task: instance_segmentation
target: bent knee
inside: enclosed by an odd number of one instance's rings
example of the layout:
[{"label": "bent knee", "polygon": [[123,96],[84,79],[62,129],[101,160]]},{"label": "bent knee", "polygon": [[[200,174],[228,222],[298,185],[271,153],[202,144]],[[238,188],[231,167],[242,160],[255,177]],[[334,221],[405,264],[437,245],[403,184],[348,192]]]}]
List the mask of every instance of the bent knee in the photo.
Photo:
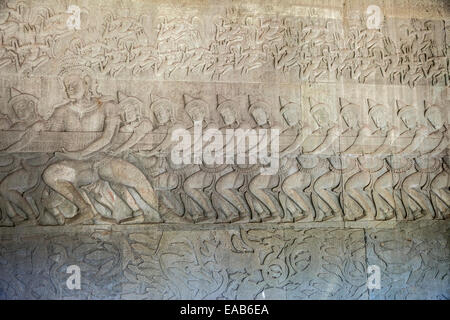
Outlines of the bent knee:
[{"label": "bent knee", "polygon": [[44,182],[50,185],[54,184],[59,181],[65,181],[74,182],[76,179],[76,171],[72,168],[68,166],[64,163],[55,163],[57,164],[52,164],[44,170],[43,175],[42,173],[42,178]]},{"label": "bent knee", "polygon": [[286,180],[281,186],[281,190],[285,193],[287,194],[291,194],[293,187],[290,183],[286,183]]}]

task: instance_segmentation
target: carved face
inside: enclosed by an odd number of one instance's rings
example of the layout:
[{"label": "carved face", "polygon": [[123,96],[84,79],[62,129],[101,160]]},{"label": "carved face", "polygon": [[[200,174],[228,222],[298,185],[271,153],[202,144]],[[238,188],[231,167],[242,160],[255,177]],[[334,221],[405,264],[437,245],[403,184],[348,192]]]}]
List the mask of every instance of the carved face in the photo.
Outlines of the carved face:
[{"label": "carved face", "polygon": [[189,115],[191,118],[193,122],[202,122],[204,119],[204,113],[200,107],[196,106],[197,107],[194,107],[190,110]]},{"label": "carved face", "polygon": [[129,102],[131,103],[127,103],[124,107],[124,118],[125,122],[134,122],[140,119],[140,114],[139,109],[140,111],[139,104],[136,102]]},{"label": "carved face", "polygon": [[386,116],[381,110],[379,111],[374,111],[371,116],[372,119],[377,128],[384,129],[387,125]]},{"label": "carved face", "polygon": [[220,114],[225,124],[226,125],[228,126],[234,123],[236,119],[231,109],[229,108],[223,108],[220,112]]},{"label": "carved face", "polygon": [[69,75],[64,78],[64,84],[67,95],[70,99],[81,99],[85,94],[88,88],[87,87],[87,83],[78,75]]},{"label": "carved face", "polygon": [[283,113],[283,117],[289,126],[293,126],[297,124],[299,121],[298,115],[295,109],[293,108],[289,108]]},{"label": "carved face", "polygon": [[427,119],[436,130],[441,128],[443,125],[443,121],[442,116],[440,111],[436,109],[432,109],[434,110],[430,110],[430,111],[427,115]]},{"label": "carved face", "polygon": [[416,116],[414,112],[405,112],[401,117],[401,119],[405,125],[408,129],[413,129],[416,127],[416,123],[417,121]]},{"label": "carved face", "polygon": [[265,111],[261,108],[256,108],[252,113],[252,117],[253,117],[258,126],[262,126],[266,124],[267,122],[267,116]]},{"label": "carved face", "polygon": [[31,100],[25,98],[16,102],[12,107],[18,119],[22,121],[25,121],[34,117],[35,115],[35,102]]},{"label": "carved face", "polygon": [[330,123],[330,117],[327,111],[323,109],[320,109],[315,112],[314,112],[313,116],[320,128],[321,127],[327,127]]},{"label": "carved face", "polygon": [[342,116],[345,122],[349,128],[355,128],[357,125],[357,120],[356,116],[353,112],[349,111],[347,111],[342,113]]},{"label": "carved face", "polygon": [[164,125],[165,124],[170,120],[170,116],[168,112],[164,106],[162,105],[160,105],[154,109],[154,114],[157,121],[160,125]]}]

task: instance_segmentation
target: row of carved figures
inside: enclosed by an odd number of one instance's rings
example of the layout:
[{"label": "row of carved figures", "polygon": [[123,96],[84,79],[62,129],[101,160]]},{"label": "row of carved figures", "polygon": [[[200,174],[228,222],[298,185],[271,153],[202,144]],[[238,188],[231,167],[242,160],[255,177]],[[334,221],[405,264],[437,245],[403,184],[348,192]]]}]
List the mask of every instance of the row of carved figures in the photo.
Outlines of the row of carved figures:
[{"label": "row of carved figures", "polygon": [[[339,98],[341,122],[328,104],[311,102],[309,117],[300,118],[297,104],[280,99],[282,125],[275,124],[273,107],[261,100],[249,98],[249,106],[243,111],[235,101],[218,96],[216,109],[212,111],[204,100],[185,95],[183,112],[186,116],[182,121],[178,119],[174,104],[169,99],[156,97],[146,109],[138,98],[121,94],[117,98],[99,94],[91,70],[83,66],[72,66],[64,68],[59,76],[67,98],[56,107],[51,117],[46,120],[36,117],[38,102],[36,97],[13,90],[8,106],[18,118],[13,123],[7,118],[2,119],[14,130],[13,141],[6,139],[4,177],[0,186],[5,225],[15,224],[12,217],[26,216],[23,222],[32,222],[44,212],[44,203],[50,203],[52,219],[42,216],[41,223],[65,224],[86,223],[96,217],[109,223],[149,223],[195,221],[278,221],[342,219],[412,219],[422,216],[441,218],[448,216],[449,196],[448,162],[448,132],[443,108],[437,104],[426,104],[425,112],[419,113],[417,107],[397,102],[399,109],[391,115],[399,121],[389,120],[390,107],[368,100],[370,125],[360,119],[361,107]],[[229,129],[245,128],[256,130],[280,128],[282,135],[292,138],[281,149],[278,155],[270,154],[280,165],[279,171],[270,175],[261,174],[261,164],[175,164],[171,151],[178,142],[171,138],[176,129],[195,130],[195,123],[200,123],[205,130],[214,128],[219,132]],[[58,152],[40,154],[33,160],[25,159],[21,152],[40,145],[38,132],[50,132],[57,137],[59,132],[72,132],[74,138]],[[77,133],[95,132],[101,135],[86,146],[78,147]],[[340,137],[346,137],[352,141],[345,149],[340,146]],[[201,144],[207,146],[211,141],[200,136]],[[213,113],[219,118],[219,122],[211,121]],[[249,119],[245,122],[239,117],[245,115]],[[36,198],[31,206],[29,196]]]},{"label": "row of carved figures", "polygon": [[[3,177],[0,183],[0,198],[2,215],[1,226],[8,226],[24,224],[58,225],[79,223],[74,218],[81,209],[73,203],[84,200],[95,213],[90,218],[104,223],[125,224],[166,222],[171,223],[277,222],[346,221],[362,220],[366,221],[432,219],[445,219],[450,216],[449,163],[448,157],[425,159],[377,159],[362,157],[356,159],[332,157],[328,158],[301,156],[284,160],[278,173],[274,175],[260,175],[258,165],[251,166],[227,165],[212,167],[193,165],[181,168],[172,166],[167,158],[149,158],[131,154],[126,160],[106,158],[97,162],[90,160],[69,163],[51,154],[35,154],[24,156],[14,156],[14,161],[0,168]],[[68,199],[71,193],[64,189],[70,181],[77,187],[85,200]],[[158,214],[137,199],[144,199],[153,206],[155,196],[159,198]],[[92,174],[96,177],[79,177],[75,179],[65,175],[69,167],[75,170],[79,175]],[[137,179],[131,182],[120,176],[119,170],[127,170],[128,179]]]},{"label": "row of carved figures", "polygon": [[[0,67],[12,67],[18,72],[29,73],[49,62],[56,63],[73,58],[82,59],[83,63],[100,73],[115,77],[124,72],[136,75],[145,72],[166,78],[187,76],[191,74],[217,79],[232,71],[243,74],[258,70],[278,70],[284,73],[297,73],[300,80],[315,81],[321,78],[344,78],[364,82],[369,78],[383,78],[390,82],[413,86],[422,81],[430,81],[432,85],[442,82],[448,84],[448,60],[444,34],[448,31],[444,21],[424,21],[413,19],[408,23],[397,25],[401,38],[397,41],[388,35],[384,29],[367,29],[363,20],[345,31],[341,23],[334,20],[322,20],[314,18],[286,17],[282,18],[246,16],[230,9],[222,16],[213,17],[215,35],[205,36],[205,21],[198,17],[157,17],[155,31],[149,30],[144,17],[122,16],[112,13],[105,13],[101,27],[92,27],[84,20],[80,31],[69,30],[66,25],[67,13],[43,7],[31,7],[22,2],[6,5],[0,17]],[[89,13],[83,10],[82,17]]]}]

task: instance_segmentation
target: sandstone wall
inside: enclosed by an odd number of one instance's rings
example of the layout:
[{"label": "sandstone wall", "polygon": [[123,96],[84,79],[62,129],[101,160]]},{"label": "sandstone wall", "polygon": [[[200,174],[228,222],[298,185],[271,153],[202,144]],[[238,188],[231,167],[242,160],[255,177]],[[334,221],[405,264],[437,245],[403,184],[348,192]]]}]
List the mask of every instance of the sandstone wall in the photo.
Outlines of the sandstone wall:
[{"label": "sandstone wall", "polygon": [[[308,0],[266,1],[48,1],[0,1],[0,299],[79,299],[448,299],[450,190],[448,149],[450,6],[446,1],[320,1]],[[217,141],[229,130],[246,129],[258,137],[257,146],[264,146],[263,132],[267,135],[270,163],[175,163],[173,133],[179,128],[191,133],[192,151],[213,145],[195,134],[200,127]],[[68,290],[66,283],[70,264],[81,267],[81,290]],[[377,266],[381,272],[381,289],[368,289],[371,266]],[[274,173],[263,174],[270,164],[279,164]],[[227,137],[215,150],[226,151]],[[271,130],[279,130],[279,142]]]}]

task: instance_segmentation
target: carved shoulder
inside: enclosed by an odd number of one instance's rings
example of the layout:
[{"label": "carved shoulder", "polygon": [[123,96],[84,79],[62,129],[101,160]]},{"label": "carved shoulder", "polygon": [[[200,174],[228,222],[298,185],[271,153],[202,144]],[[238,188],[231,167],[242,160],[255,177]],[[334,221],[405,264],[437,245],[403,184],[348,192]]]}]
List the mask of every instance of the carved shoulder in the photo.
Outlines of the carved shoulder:
[{"label": "carved shoulder", "polygon": [[107,119],[118,118],[120,115],[120,111],[118,105],[112,101],[108,101],[100,102],[101,101],[97,102],[100,103],[102,108],[105,112],[105,114],[107,117]]}]

